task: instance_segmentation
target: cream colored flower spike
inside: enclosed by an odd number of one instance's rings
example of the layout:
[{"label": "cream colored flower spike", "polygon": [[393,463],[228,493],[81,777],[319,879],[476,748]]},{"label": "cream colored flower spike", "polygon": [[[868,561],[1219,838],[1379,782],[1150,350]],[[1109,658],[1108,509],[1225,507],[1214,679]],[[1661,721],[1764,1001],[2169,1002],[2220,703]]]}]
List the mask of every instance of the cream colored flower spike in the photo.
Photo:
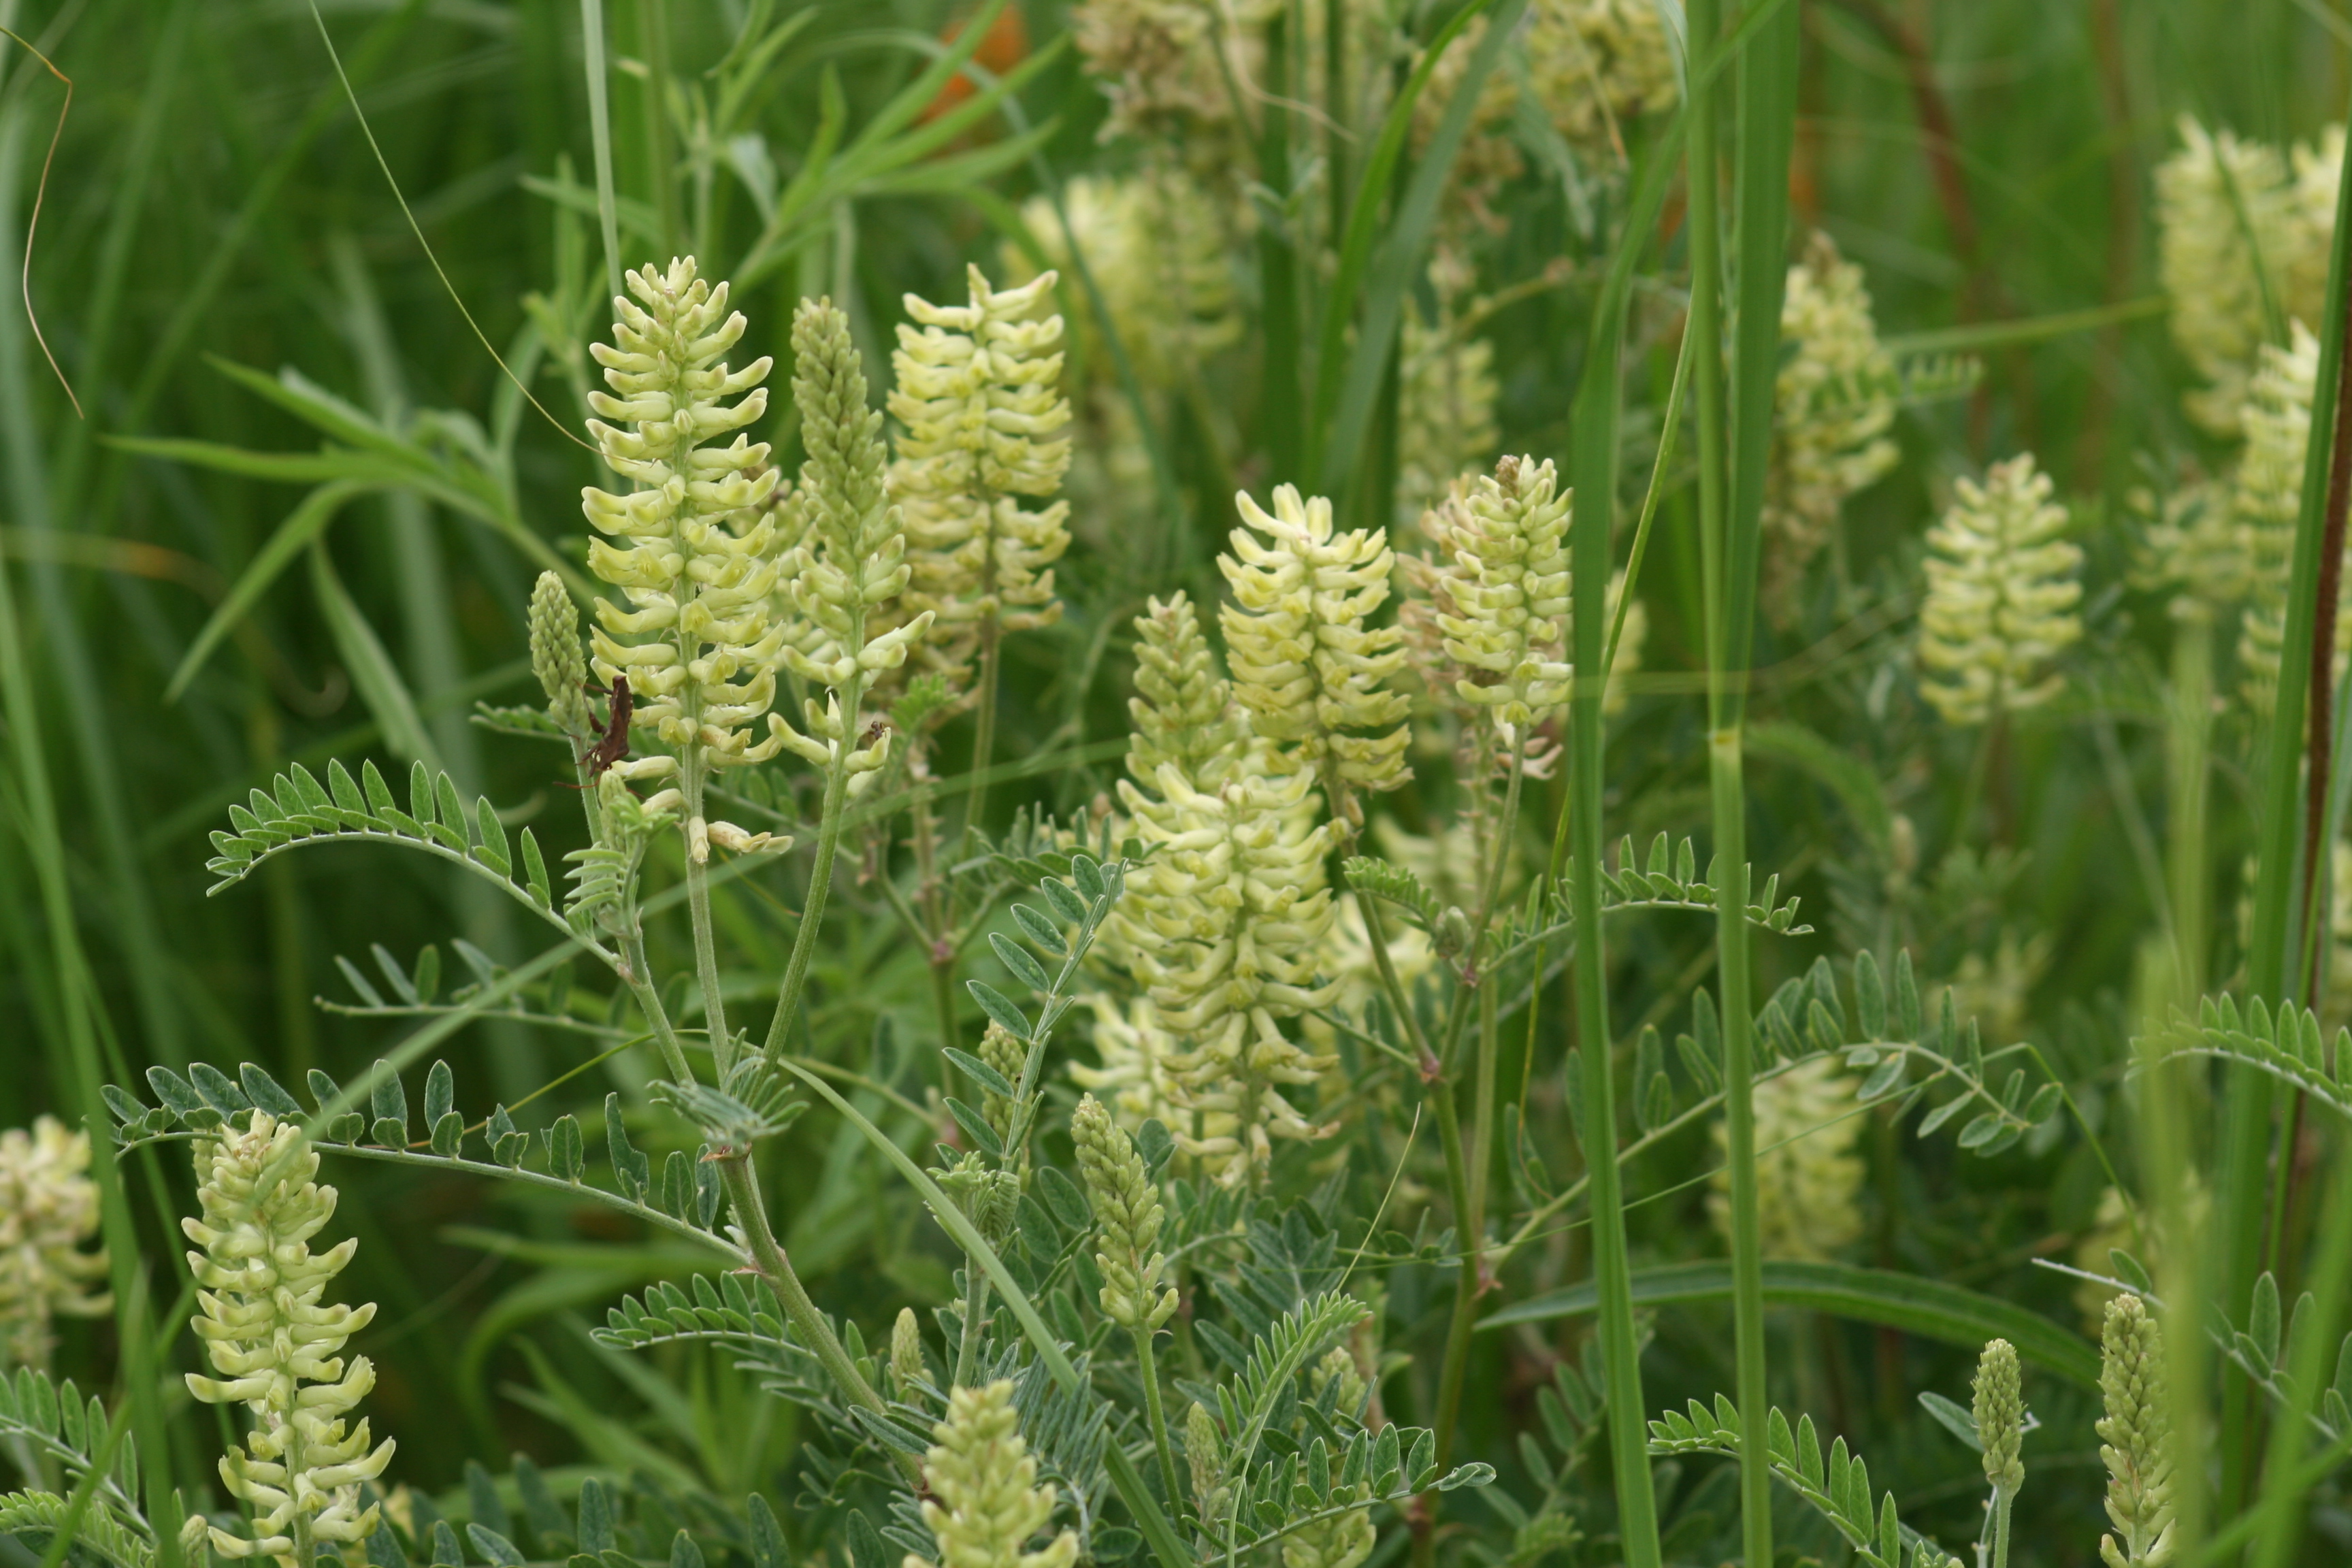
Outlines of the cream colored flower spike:
[{"label": "cream colored flower spike", "polygon": [[377,1526],[380,1504],[360,1508],[360,1484],[380,1479],[395,1446],[390,1438],[373,1447],[365,1417],[347,1431],[345,1419],[374,1384],[371,1362],[340,1354],[348,1338],[373,1319],[375,1305],[322,1305],[322,1296],[356,1251],[355,1238],[313,1255],[309,1242],[334,1215],[336,1191],[314,1183],[319,1159],[296,1125],[255,1110],[241,1131],[233,1124],[194,1144],[202,1218],[184,1218],[183,1230],[202,1249],[186,1255],[198,1284],[201,1310],[191,1324],[219,1377],[187,1375],[190,1394],[207,1404],[245,1404],[257,1426],[219,1462],[223,1484],[253,1510],[253,1540],[210,1529],[212,1550],[229,1558],[301,1556],[296,1544],[362,1542]]},{"label": "cream colored flower spike", "polygon": [[950,1393],[948,1416],[934,1428],[935,1443],[925,1454],[923,1471],[929,1496],[920,1503],[923,1520],[938,1541],[938,1563],[909,1553],[903,1560],[903,1568],[1070,1568],[1077,1554],[1077,1537],[1066,1528],[1037,1550],[1028,1550],[1030,1541],[1051,1523],[1056,1500],[1055,1488],[1037,1481],[1038,1466],[1021,1436],[1011,1381],[998,1381],[981,1387],[957,1387]]},{"label": "cream colored flower spike", "polygon": [[[771,615],[782,544],[771,503],[778,479],[768,447],[739,434],[766,413],[769,357],[732,370],[725,359],[745,331],[745,318],[728,310],[728,286],[702,279],[691,257],[626,274],[630,297],[615,297],[614,343],[590,345],[611,391],[591,393],[591,431],[611,469],[637,487],[627,495],[584,488],[583,513],[602,537],[590,542],[590,568],[636,608],[599,601],[592,638],[594,669],[605,681],[625,674],[635,701],[635,721],[674,749],[698,747],[700,763],[719,769],[765,761],[783,744],[772,710],[785,627]],[[669,758],[620,763],[625,776],[646,777],[668,770]],[[767,733],[755,742],[749,731],[764,719]]]},{"label": "cream colored flower spike", "polygon": [[1880,390],[1894,382],[1894,361],[1879,340],[1862,268],[1843,259],[1826,234],[1814,234],[1801,262],[1789,269],[1781,321],[1782,342],[1791,348],[1776,377],[1774,426],[1763,511],[1762,592],[1767,608],[1779,619],[1793,612],[1803,570],[1832,536],[1845,500],[1894,468],[1899,452],[1885,434],[1895,417],[1895,403]]},{"label": "cream colored flower spike", "polygon": [[53,1324],[58,1316],[95,1317],[111,1311],[111,1297],[93,1287],[107,1276],[108,1259],[103,1249],[84,1253],[81,1244],[97,1234],[100,1221],[99,1188],[89,1173],[91,1151],[87,1132],[70,1131],[53,1117],[41,1116],[30,1129],[0,1131],[0,1363],[46,1368],[54,1347]]},{"label": "cream colored flower spike", "polygon": [[1043,312],[1058,276],[1049,271],[1015,289],[996,291],[976,267],[968,269],[969,302],[961,306],[937,306],[909,293],[904,304],[913,322],[899,324],[888,412],[904,426],[889,476],[889,494],[903,510],[912,576],[907,604],[934,612],[929,658],[966,684],[962,668],[984,636],[1047,626],[1060,616],[1051,568],[1068,547],[1066,501],[1029,510],[1021,501],[1053,496],[1070,463],[1070,442],[1059,435],[1072,416],[1061,394],[1063,320]]},{"label": "cream colored flower spike", "polygon": [[1440,618],[1444,650],[1465,668],[1455,691],[1464,701],[1490,710],[1500,722],[1517,727],[1566,702],[1571,670],[1565,655],[1572,576],[1565,543],[1572,510],[1572,492],[1557,492],[1554,465],[1524,457],[1503,458],[1493,474],[1478,477],[1463,505],[1454,512],[1447,544],[1454,558],[1448,585],[1458,613]]},{"label": "cream colored flower spike", "polygon": [[1329,501],[1285,485],[1276,489],[1271,515],[1244,493],[1235,496],[1241,520],[1218,563],[1234,597],[1221,612],[1238,703],[1249,713],[1255,732],[1293,752],[1299,763],[1337,786],[1334,805],[1358,825],[1362,814],[1351,795],[1393,790],[1412,776],[1404,760],[1408,701],[1385,685],[1404,661],[1401,630],[1370,624],[1388,597],[1393,558],[1383,529],[1337,533]]},{"label": "cream colored flower spike", "polygon": [[[1854,1083],[1831,1057],[1816,1057],[1759,1079],[1754,1085],[1756,1175],[1762,1256],[1780,1261],[1831,1262],[1863,1234],[1859,1198],[1867,1168],[1854,1151],[1864,1122],[1854,1115]],[[1729,1235],[1728,1179],[1718,1170],[1707,1200],[1708,1214],[1718,1230]],[[1718,1148],[1726,1147],[1728,1133],[1718,1121],[1714,1135]]]},{"label": "cream colored flower spike", "polygon": [[2063,678],[2051,669],[2056,656],[2079,638],[2082,551],[2060,537],[2067,512],[2051,500],[2054,487],[2028,453],[1991,468],[1983,485],[1958,480],[1954,504],[1927,535],[1927,596],[1921,614],[1919,652],[1922,693],[1948,723],[1979,725],[1998,712],[2023,710],[2047,701],[2063,689]]},{"label": "cream colored flower spike", "polygon": [[2170,302],[2174,341],[2209,385],[2184,395],[2189,416],[2216,435],[2235,435],[2259,349],[2273,338],[2270,320],[2316,322],[2321,317],[2336,183],[2344,154],[2344,127],[2329,126],[2318,143],[2283,150],[2223,131],[2213,134],[2186,115],[2179,124],[2182,146],[2156,170],[2159,278]]}]

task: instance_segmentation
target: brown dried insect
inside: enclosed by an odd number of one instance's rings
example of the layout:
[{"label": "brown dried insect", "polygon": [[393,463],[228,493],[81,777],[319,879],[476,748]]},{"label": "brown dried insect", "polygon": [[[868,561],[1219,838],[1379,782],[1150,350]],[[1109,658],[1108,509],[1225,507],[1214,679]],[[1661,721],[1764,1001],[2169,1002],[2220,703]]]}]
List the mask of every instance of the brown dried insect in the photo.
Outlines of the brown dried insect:
[{"label": "brown dried insect", "polygon": [[[592,782],[629,754],[628,734],[634,704],[626,676],[615,674],[610,691],[592,684],[584,688],[590,694],[609,697],[610,708],[606,726],[593,745],[580,758]],[[575,789],[584,787],[575,784],[563,786]]]}]

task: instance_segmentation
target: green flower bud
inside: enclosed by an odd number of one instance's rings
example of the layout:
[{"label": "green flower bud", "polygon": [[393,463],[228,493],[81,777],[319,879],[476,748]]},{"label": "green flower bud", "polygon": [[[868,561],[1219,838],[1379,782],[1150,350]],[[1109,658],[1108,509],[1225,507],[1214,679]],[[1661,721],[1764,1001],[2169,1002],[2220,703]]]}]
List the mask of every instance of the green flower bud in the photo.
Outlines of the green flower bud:
[{"label": "green flower bud", "polygon": [[1982,1448],[1982,1468],[1989,1483],[2004,1498],[2013,1499],[2021,1489],[2025,1475],[2021,1453],[2024,1414],[2020,1363],[2015,1348],[2006,1340],[1995,1339],[1984,1348],[1974,1381],[1973,1414]]},{"label": "green flower bud", "polygon": [[1474,930],[1468,915],[1457,905],[1448,905],[1439,915],[1432,933],[1433,950],[1443,959],[1457,958],[1468,950],[1474,936]]},{"label": "green flower bud", "polygon": [[1156,1248],[1165,1212],[1143,1160],[1126,1133],[1091,1094],[1085,1094],[1073,1116],[1072,1131],[1082,1175],[1102,1237],[1097,1259],[1104,1282],[1099,1300],[1104,1315],[1121,1326],[1144,1333],[1158,1330],[1175,1311],[1179,1298],[1173,1286],[1163,1287],[1167,1260]]},{"label": "green flower bud", "polygon": [[586,700],[587,667],[580,638],[578,613],[560,575],[551,570],[543,572],[535,584],[529,612],[529,642],[533,670],[548,698],[550,717],[577,742],[589,735],[595,727]]},{"label": "green flower bud", "polygon": [[352,1238],[314,1256],[308,1243],[332,1217],[337,1194],[313,1182],[319,1160],[296,1125],[255,1110],[241,1133],[233,1125],[194,1144],[202,1218],[183,1219],[183,1231],[204,1250],[186,1255],[199,1286],[200,1313],[191,1322],[218,1377],[186,1376],[190,1394],[207,1404],[246,1404],[257,1427],[219,1462],[224,1485],[254,1510],[254,1540],[210,1531],[213,1550],[232,1558],[291,1555],[299,1535],[313,1542],[357,1543],[374,1531],[380,1505],[360,1509],[360,1486],[381,1476],[395,1447],[391,1438],[372,1448],[365,1417],[347,1433],[344,1419],[373,1385],[374,1373],[365,1356],[344,1362],[340,1353],[349,1336],[373,1321],[375,1306],[321,1306],[320,1298],[357,1249]]},{"label": "green flower bud", "polygon": [[[1285,1539],[1281,1551],[1282,1568],[1358,1568],[1369,1558],[1376,1542],[1376,1533],[1370,1517],[1370,1486],[1360,1481],[1352,1491],[1362,1505],[1302,1526]],[[1334,1489],[1335,1503],[1349,1495],[1345,1490]]]},{"label": "green flower bud", "polygon": [[1020,1435],[1011,1381],[999,1381],[980,1388],[958,1387],[951,1392],[947,1417],[934,1428],[935,1445],[927,1451],[922,1470],[929,1495],[921,1504],[922,1518],[938,1542],[938,1563],[908,1553],[902,1568],[1071,1568],[1079,1545],[1074,1532],[1064,1529],[1038,1551],[1026,1550],[1029,1542],[1050,1523],[1055,1506],[1055,1489],[1037,1482],[1037,1463]]},{"label": "green flower bud", "polygon": [[983,1155],[974,1152],[964,1154],[952,1168],[930,1173],[949,1196],[960,1206],[992,1247],[1011,1233],[1023,1184],[1016,1171],[992,1169]]},{"label": "green flower bud", "polygon": [[[986,1065],[996,1070],[1008,1083],[1018,1089],[1026,1063],[1026,1047],[992,1019],[987,1026],[979,1045],[978,1057]],[[982,1110],[984,1120],[1009,1149],[1017,1107],[1013,1100],[991,1090],[983,1090]]]},{"label": "green flower bud", "polygon": [[69,1131],[53,1117],[41,1116],[28,1131],[14,1128],[0,1134],[0,1363],[46,1367],[54,1347],[53,1322],[58,1316],[95,1317],[111,1312],[111,1298],[92,1287],[108,1274],[106,1251],[83,1252],[80,1244],[96,1234],[100,1224],[100,1190],[88,1174],[91,1157],[88,1132]]},{"label": "green flower bud", "polygon": [[888,757],[888,730],[867,735],[859,711],[843,711],[844,692],[861,701],[878,674],[898,668],[930,624],[928,612],[885,630],[884,611],[909,582],[900,516],[885,496],[880,414],[867,406],[866,373],[843,313],[828,300],[802,301],[793,321],[794,390],[807,457],[794,506],[803,536],[786,564],[784,594],[799,623],[782,647],[782,660],[802,679],[830,689],[823,703],[808,698],[802,730],[784,729],[784,745],[814,764],[829,767],[845,751],[854,789],[862,789]]},{"label": "green flower bud", "polygon": [[900,1401],[912,1401],[919,1392],[918,1385],[929,1380],[917,1315],[912,1308],[902,1308],[894,1324],[890,1343],[889,1373],[894,1390]]},{"label": "green flower bud", "polygon": [[1336,1384],[1338,1391],[1333,1408],[1342,1415],[1353,1417],[1361,1405],[1369,1387],[1351,1350],[1345,1345],[1338,1345],[1327,1352],[1311,1373],[1311,1386],[1317,1399]]},{"label": "green flower bud", "polygon": [[2105,1505],[2117,1533],[2103,1536],[2099,1552],[2108,1568],[2160,1568],[2173,1557],[2171,1482],[2168,1398],[2161,1329],[2137,1296],[2126,1294],[2108,1301],[2102,1340],[2102,1389],[2105,1415],[2095,1426],[2110,1477]]},{"label": "green flower bud", "polygon": [[1197,1517],[1205,1524],[1215,1521],[1223,1512],[1222,1458],[1220,1436],[1214,1418],[1197,1401],[1191,1405],[1186,1418],[1185,1447]]}]

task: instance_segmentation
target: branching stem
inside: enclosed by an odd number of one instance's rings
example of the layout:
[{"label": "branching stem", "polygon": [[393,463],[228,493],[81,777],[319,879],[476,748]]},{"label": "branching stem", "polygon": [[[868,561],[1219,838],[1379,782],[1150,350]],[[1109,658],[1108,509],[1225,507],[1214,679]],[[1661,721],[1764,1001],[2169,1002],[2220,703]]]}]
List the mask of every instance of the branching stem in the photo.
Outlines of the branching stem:
[{"label": "branching stem", "polygon": [[[831,1326],[811,1300],[770,1226],[748,1150],[715,1161],[731,1207],[748,1239],[754,1262],[762,1277],[773,1287],[793,1327],[827,1372],[844,1398],[878,1415],[887,1414],[887,1406],[858,1370]],[[910,1479],[919,1480],[919,1466],[911,1454],[898,1453],[896,1461]]]}]

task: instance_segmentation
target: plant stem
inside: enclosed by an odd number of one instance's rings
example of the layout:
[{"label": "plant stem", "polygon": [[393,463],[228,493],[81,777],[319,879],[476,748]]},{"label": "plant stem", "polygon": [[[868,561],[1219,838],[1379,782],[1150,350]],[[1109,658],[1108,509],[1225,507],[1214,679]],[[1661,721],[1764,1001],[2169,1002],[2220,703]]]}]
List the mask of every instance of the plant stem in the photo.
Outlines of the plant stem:
[{"label": "plant stem", "polygon": [[[292,1552],[289,1556],[297,1568],[316,1568],[317,1546],[313,1534],[311,1510],[299,1505],[294,1510],[291,1523]],[[289,1421],[285,1427],[284,1447],[281,1458],[289,1489],[298,1478],[305,1476],[310,1468],[307,1460],[307,1445],[299,1426]]]},{"label": "plant stem", "polygon": [[[1786,10],[1758,32],[1738,61],[1738,316],[1727,420],[1721,350],[1717,126],[1711,90],[1692,93],[1689,187],[1693,270],[1691,331],[1699,334],[1697,374],[1702,543],[1707,581],[1708,758],[1717,880],[1717,920],[1735,1325],[1736,1394],[1741,1426],[1740,1484],[1743,1555],[1751,1565],[1773,1562],[1760,1234],[1756,1165],[1743,748],[1746,678],[1751,649],[1759,532],[1770,435],[1786,263],[1788,170],[1795,112],[1796,13]],[[1699,0],[1688,11],[1694,47],[1710,47],[1722,30],[1717,0]]]},{"label": "plant stem", "polygon": [[2007,1487],[1997,1487],[1994,1490],[1992,1504],[1993,1519],[1993,1543],[1992,1568],[2007,1568],[2011,1531],[2011,1519],[2014,1498]]},{"label": "plant stem", "polygon": [[[866,680],[861,673],[838,693],[842,734],[835,742],[823,805],[817,847],[803,915],[762,1051],[772,1062],[782,1053],[799,1005],[828,896],[845,811],[850,754],[857,741],[856,725]],[[862,624],[856,633],[862,641]]]},{"label": "plant stem", "polygon": [[987,1303],[988,1279],[975,1261],[966,1259],[967,1283],[958,1355],[952,1380],[953,1386],[970,1386]]},{"label": "plant stem", "polygon": [[989,767],[994,752],[997,720],[1001,626],[993,615],[982,618],[980,629],[979,697],[971,771],[972,778],[963,819],[967,832],[981,826],[986,804]]},{"label": "plant stem", "polygon": [[[1488,1167],[1491,1163],[1498,1037],[1496,994],[1476,964],[1498,898],[1503,872],[1513,847],[1524,773],[1527,726],[1520,725],[1515,735],[1505,801],[1493,844],[1468,958],[1471,978],[1457,994],[1457,1004],[1475,988],[1480,1020],[1474,1090],[1474,1137],[1468,1152],[1464,1151],[1451,1083],[1440,1079],[1438,1111],[1461,1257],[1441,1376],[1436,1436],[1439,1467],[1445,1469],[1450,1461],[1478,1300],[1485,1288],[1484,1230]],[[1450,1027],[1446,1061],[1452,1060],[1454,1029]],[[1454,1017],[1463,1017],[1465,1011],[1457,1005]]]},{"label": "plant stem", "polygon": [[[887,1406],[858,1370],[831,1326],[811,1300],[770,1227],[749,1150],[734,1151],[715,1161],[732,1209],[749,1242],[754,1265],[776,1291],[786,1314],[805,1345],[814,1352],[845,1398],[877,1415],[886,1415]],[[910,1454],[895,1455],[903,1472],[919,1479],[920,1468]]]},{"label": "plant stem", "polygon": [[1144,1389],[1148,1421],[1152,1434],[1163,1489],[1171,1509],[1181,1510],[1182,1497],[1156,1366],[1152,1343],[1153,1331],[1139,1326],[1131,1331],[1138,1359],[1138,1372]]},{"label": "plant stem", "polygon": [[633,910],[627,913],[619,939],[629,974],[626,981],[649,1025],[672,1080],[682,1086],[692,1086],[697,1080],[656,988],[652,982],[650,965]]},{"label": "plant stem", "polygon": [[1440,1133],[1449,1199],[1456,1218],[1455,1246],[1460,1256],[1454,1303],[1450,1319],[1434,1424],[1436,1450],[1441,1472],[1446,1468],[1454,1434],[1476,1293],[1478,1258],[1465,1229],[1472,1206],[1466,1162],[1455,1096],[1447,1079],[1439,1075],[1429,1085],[1432,1110]]},{"label": "plant stem", "polygon": [[[938,870],[937,827],[928,786],[918,791],[911,813],[921,919],[918,923],[925,940],[932,1000],[942,1050],[957,1044],[957,1008],[954,989],[955,951],[950,928],[950,910]],[[953,1067],[942,1054],[940,1068],[942,1093],[955,1094],[957,1077]]]},{"label": "plant stem", "polygon": [[704,826],[704,795],[708,771],[698,742],[688,745],[681,767],[681,792],[685,798],[688,819],[685,878],[707,1033],[712,1047],[715,1076],[723,1084],[733,1063],[733,1039],[726,1023],[709,903],[707,835]]},{"label": "plant stem", "polygon": [[1425,1065],[1435,1061],[1415,1012],[1394,965],[1382,911],[1376,895],[1352,890],[1352,896],[1363,920],[1382,989],[1416,1053]]}]

